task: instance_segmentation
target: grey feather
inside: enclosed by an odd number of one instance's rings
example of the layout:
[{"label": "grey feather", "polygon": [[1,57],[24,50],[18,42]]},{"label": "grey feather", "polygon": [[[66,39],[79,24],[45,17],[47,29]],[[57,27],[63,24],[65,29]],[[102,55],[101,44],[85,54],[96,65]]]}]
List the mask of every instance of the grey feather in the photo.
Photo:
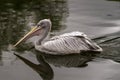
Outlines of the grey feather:
[{"label": "grey feather", "polygon": [[40,51],[51,54],[56,54],[54,55],[61,54],[59,55],[65,54],[80,53],[82,51],[96,51],[101,52],[102,50],[99,46],[87,37],[88,36],[84,34],[84,33],[76,31],[77,32],[66,33],[59,36],[56,36],[52,38],[51,39],[40,46],[37,46],[36,50],[37,49]]}]

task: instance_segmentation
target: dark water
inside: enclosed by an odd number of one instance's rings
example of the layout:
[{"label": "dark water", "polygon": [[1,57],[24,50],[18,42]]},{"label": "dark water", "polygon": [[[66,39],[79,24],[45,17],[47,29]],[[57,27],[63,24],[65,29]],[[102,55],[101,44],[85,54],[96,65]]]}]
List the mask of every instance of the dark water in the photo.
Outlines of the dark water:
[{"label": "dark water", "polygon": [[[118,0],[42,0],[44,1],[36,0],[1,0],[0,3],[0,80],[52,80],[50,79],[57,80],[118,80],[120,79],[119,74],[120,76],[120,63],[119,65],[120,59],[120,14],[120,1]],[[29,31],[31,27],[35,25],[39,20],[43,19],[47,18],[51,19],[53,26],[52,25],[52,30],[50,34],[50,37],[61,34],[67,32],[76,31],[80,31],[85,33],[103,48],[104,51],[100,54],[95,55],[97,56],[86,55],[88,56],[82,55],[77,54],[75,55],[55,56],[49,55],[45,55],[32,49],[30,44],[23,43],[18,46],[15,50],[11,50],[11,45],[15,44],[25,33]],[[14,54],[12,53],[16,53],[16,55]]]}]

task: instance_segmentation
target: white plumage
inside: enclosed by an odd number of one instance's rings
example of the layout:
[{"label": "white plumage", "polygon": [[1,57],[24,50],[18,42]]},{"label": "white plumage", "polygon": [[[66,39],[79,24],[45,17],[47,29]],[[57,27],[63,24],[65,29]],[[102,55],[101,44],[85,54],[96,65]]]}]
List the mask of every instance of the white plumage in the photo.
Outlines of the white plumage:
[{"label": "white plumage", "polygon": [[88,36],[84,34],[84,33],[76,31],[77,32],[66,33],[59,36],[56,36],[52,38],[48,41],[44,43],[43,44],[38,46],[38,45],[35,46],[38,51],[39,49],[39,51],[51,54],[55,54],[55,55],[57,54],[62,55],[67,54],[80,53],[82,51],[94,51],[101,52],[102,50],[99,46],[87,37]]},{"label": "white plumage", "polygon": [[22,42],[23,41],[24,41],[34,36],[39,36],[39,37],[35,44],[35,48],[40,51],[43,52],[48,53],[46,54],[62,55],[66,54],[81,53],[83,51],[87,51],[85,52],[90,51],[101,52],[102,50],[102,48],[101,48],[95,43],[84,34],[84,33],[77,31],[69,33],[61,34],[63,35],[56,36],[52,38],[48,41],[42,44],[41,43],[49,33],[51,29],[52,24],[50,20],[48,19],[44,19],[39,22],[38,23],[33,29],[22,38],[13,46],[15,46]]}]

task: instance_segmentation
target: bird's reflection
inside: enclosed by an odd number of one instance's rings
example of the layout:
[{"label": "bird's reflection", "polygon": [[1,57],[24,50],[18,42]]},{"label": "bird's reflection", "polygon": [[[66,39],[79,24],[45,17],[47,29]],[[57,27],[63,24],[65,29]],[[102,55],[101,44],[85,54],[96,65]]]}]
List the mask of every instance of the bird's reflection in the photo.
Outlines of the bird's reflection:
[{"label": "bird's reflection", "polygon": [[40,64],[36,64],[21,56],[15,53],[13,54],[16,56],[21,60],[27,65],[33,69],[35,71],[41,76],[43,80],[52,80],[54,75],[54,74],[53,70],[49,64],[51,64],[55,66],[56,67],[60,67],[62,66],[70,68],[71,67],[79,68],[80,67],[85,67],[87,66],[87,62],[91,61],[94,57],[93,56],[95,55],[91,55],[90,56],[90,51],[88,56],[87,54],[89,53],[78,54],[64,55],[52,55],[44,54],[34,49],[32,49],[31,52],[33,52],[36,56],[36,57]]},{"label": "bird's reflection", "polygon": [[43,57],[39,55],[39,60],[40,64],[35,64],[32,62],[19,55],[14,53],[15,57],[16,56],[26,64],[34,70],[41,76],[43,80],[52,80],[53,78],[53,74],[54,74],[52,69],[48,63],[44,61]]},{"label": "bird's reflection", "polygon": [[44,56],[45,60],[49,63],[52,64],[57,67],[62,67],[60,66],[69,67],[86,67],[87,66],[87,62],[91,61],[94,57],[96,55],[91,55],[90,53],[92,52],[89,52],[89,56],[88,53],[78,54],[63,55],[51,55],[39,52],[38,50],[36,55],[39,62],[40,60],[41,62],[41,55]]}]

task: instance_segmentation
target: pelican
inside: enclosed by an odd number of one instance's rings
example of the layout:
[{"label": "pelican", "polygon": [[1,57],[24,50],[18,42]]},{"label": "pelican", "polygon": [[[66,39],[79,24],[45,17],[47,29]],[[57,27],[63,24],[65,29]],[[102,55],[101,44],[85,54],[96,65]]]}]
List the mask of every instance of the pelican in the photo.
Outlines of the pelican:
[{"label": "pelican", "polygon": [[79,53],[79,54],[84,51],[85,52],[90,52],[88,51],[95,52],[102,52],[102,48],[99,46],[89,38],[88,39],[87,35],[82,32],[76,31],[68,33],[64,33],[64,34],[57,36],[52,37],[54,38],[50,38],[50,40],[46,42],[42,43],[42,41],[46,38],[49,33],[51,29],[52,24],[50,20],[51,19],[42,19],[44,20],[40,20],[35,27],[31,29],[31,31],[27,33],[24,37],[19,40],[14,46],[16,46],[22,42],[27,40],[28,39],[32,37],[36,36],[40,37],[34,42],[35,49],[41,52],[43,52],[47,54],[60,55],[71,54],[75,54]]}]

